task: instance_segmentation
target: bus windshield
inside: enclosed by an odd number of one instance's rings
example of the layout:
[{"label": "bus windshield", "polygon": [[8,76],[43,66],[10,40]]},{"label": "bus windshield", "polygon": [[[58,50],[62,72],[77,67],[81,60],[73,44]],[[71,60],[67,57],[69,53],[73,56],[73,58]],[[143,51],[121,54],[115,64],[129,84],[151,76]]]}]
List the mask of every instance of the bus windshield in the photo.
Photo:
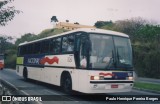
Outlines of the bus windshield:
[{"label": "bus windshield", "polygon": [[106,70],[117,69],[131,69],[132,67],[132,51],[130,41],[128,38],[115,36],[109,35],[91,34],[90,33],[91,48],[89,57],[89,68],[97,70],[100,69]]}]

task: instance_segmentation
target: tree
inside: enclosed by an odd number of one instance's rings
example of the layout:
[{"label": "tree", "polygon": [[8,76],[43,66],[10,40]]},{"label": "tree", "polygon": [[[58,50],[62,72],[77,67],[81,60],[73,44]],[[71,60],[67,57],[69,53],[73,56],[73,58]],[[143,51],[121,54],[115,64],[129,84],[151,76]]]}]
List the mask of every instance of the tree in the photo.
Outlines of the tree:
[{"label": "tree", "polygon": [[13,38],[9,36],[0,36],[0,54],[2,54],[6,52],[6,50],[10,49],[14,46],[13,45],[11,42]]},{"label": "tree", "polygon": [[21,38],[18,38],[15,43],[16,45],[20,45],[18,44],[28,41],[26,42],[31,41],[37,39],[37,35],[30,33],[26,33],[28,34],[23,34],[25,35],[21,36]]},{"label": "tree", "polygon": [[12,43],[11,42],[13,38],[9,36],[7,36],[3,35],[5,36],[0,36],[0,54],[6,54],[5,63],[5,67],[11,68],[15,68],[16,66],[16,59],[17,47]]},{"label": "tree", "polygon": [[7,4],[12,2],[13,1],[15,0],[3,0],[5,1],[0,1],[0,26],[4,26],[8,24],[7,23],[13,19],[15,15],[15,14],[19,14],[21,12],[19,10],[15,10],[15,7],[13,6],[9,6],[5,7]]},{"label": "tree", "polygon": [[70,20],[66,20],[67,24],[69,21]]},{"label": "tree", "polygon": [[114,23],[110,20],[111,21],[97,21],[94,26],[98,28],[100,28],[104,26],[113,24]]},{"label": "tree", "polygon": [[138,17],[137,18],[133,18],[124,20],[119,20],[115,22],[115,24],[113,28],[113,30],[125,33],[129,35],[132,41],[133,42],[137,40],[137,39],[140,40],[141,40],[139,36],[138,37],[138,32],[146,23],[147,25],[147,21],[142,18]]},{"label": "tree", "polygon": [[52,16],[51,21],[52,22],[58,22],[58,20],[56,16]]}]

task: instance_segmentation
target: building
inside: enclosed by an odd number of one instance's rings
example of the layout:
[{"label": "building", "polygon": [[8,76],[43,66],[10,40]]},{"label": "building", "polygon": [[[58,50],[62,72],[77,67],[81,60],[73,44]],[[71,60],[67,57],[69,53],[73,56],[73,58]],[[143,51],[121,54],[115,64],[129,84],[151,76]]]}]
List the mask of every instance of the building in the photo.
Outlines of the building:
[{"label": "building", "polygon": [[80,28],[95,28],[97,27],[84,25],[70,23],[67,22],[59,22],[58,25],[57,23],[55,28],[60,28],[58,29],[62,28],[68,30],[72,30]]}]

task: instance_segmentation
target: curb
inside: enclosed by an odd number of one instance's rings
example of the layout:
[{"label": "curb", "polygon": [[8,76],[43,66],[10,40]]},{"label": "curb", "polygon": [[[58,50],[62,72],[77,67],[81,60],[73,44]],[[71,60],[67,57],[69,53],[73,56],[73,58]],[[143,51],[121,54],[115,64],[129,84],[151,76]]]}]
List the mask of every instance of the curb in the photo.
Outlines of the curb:
[{"label": "curb", "polygon": [[160,94],[160,91],[153,90],[145,89],[134,87],[132,88],[136,90],[144,91],[157,94]]}]

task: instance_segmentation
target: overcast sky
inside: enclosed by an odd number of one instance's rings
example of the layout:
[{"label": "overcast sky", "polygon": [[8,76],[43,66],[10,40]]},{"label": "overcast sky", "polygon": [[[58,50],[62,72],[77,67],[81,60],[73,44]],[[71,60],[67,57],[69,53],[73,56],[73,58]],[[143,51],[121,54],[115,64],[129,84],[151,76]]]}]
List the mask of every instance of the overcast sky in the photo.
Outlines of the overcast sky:
[{"label": "overcast sky", "polygon": [[23,13],[16,15],[15,18],[4,27],[0,27],[0,34],[14,36],[19,37],[24,34],[27,33],[31,33],[38,34],[45,29],[50,28],[54,27],[53,26],[50,22],[50,18],[53,16],[57,16],[58,20],[63,22],[68,19],[71,23],[78,22],[81,24],[88,25],[94,25],[95,22],[99,20],[104,21],[113,20],[113,21],[132,18],[133,17],[144,17],[142,18],[147,19],[150,21],[155,21],[159,23],[160,23],[160,12],[159,14],[160,6],[160,0],[15,0],[14,2],[9,5],[15,6],[16,9],[23,11]]}]

